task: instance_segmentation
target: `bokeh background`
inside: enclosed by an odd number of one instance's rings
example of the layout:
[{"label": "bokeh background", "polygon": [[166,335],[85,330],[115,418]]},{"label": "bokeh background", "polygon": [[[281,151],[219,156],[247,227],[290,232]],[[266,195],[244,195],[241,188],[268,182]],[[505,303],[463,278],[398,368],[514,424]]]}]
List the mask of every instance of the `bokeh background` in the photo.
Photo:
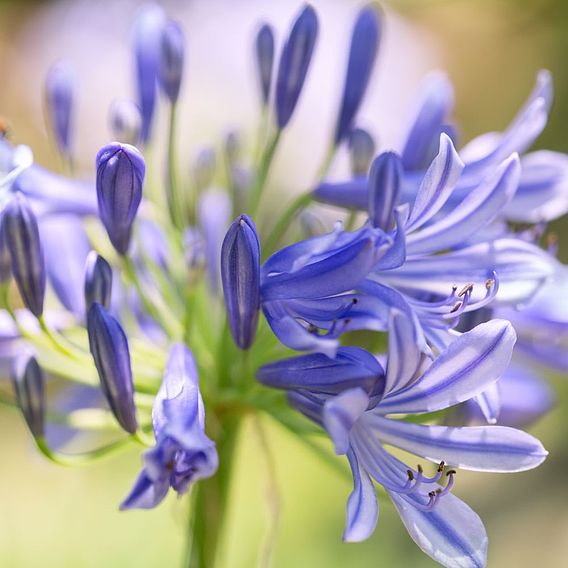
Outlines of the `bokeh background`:
[{"label": "bokeh background", "polygon": [[[375,76],[376,82],[361,113],[361,123],[370,127],[386,148],[402,136],[415,91],[422,75],[432,69],[445,69],[456,87],[456,115],[464,141],[482,132],[504,129],[528,94],[539,68],[549,68],[554,76],[556,97],[549,124],[537,147],[568,152],[568,3],[563,0],[391,0],[386,6],[386,36]],[[20,416],[0,406],[0,566],[14,568],[57,567],[66,568],[179,566],[183,560],[187,516],[186,503],[171,497],[155,511],[119,513],[116,507],[128,490],[141,462],[138,449],[82,469],[60,469],[37,456]],[[258,564],[258,544],[269,532],[274,483],[278,486],[280,513],[272,566],[282,568],[435,566],[411,541],[387,499],[382,499],[378,531],[367,543],[342,545],[345,500],[351,488],[349,480],[323,462],[277,425],[265,423],[277,475],[273,480],[254,423],[246,424],[233,481],[228,528],[222,551],[224,567],[249,568]],[[0,1],[0,115],[9,121],[13,141],[31,145],[40,164],[58,167],[46,135],[42,113],[42,83],[50,63],[65,57],[77,66],[80,89],[76,147],[81,171],[90,176],[95,152],[110,136],[106,127],[107,108],[115,96],[132,96],[129,29],[140,2],[68,0],[50,2]],[[300,3],[295,0],[270,3],[253,0],[186,0],[164,2],[172,16],[181,18],[188,36],[188,76],[184,89],[182,146],[188,166],[201,144],[217,144],[228,127],[252,134],[255,128],[257,97],[252,72],[252,36],[260,19],[273,20],[280,29],[279,40]],[[483,517],[490,538],[489,565],[501,568],[568,565],[568,384],[565,377],[549,377],[559,397],[555,409],[532,429],[550,451],[550,458],[537,471],[507,476],[459,473],[456,492]],[[339,94],[350,28],[359,1],[323,0],[315,3],[321,18],[322,32],[312,75],[277,164],[276,179],[287,192],[304,186],[313,177],[313,166],[321,158]],[[559,220],[552,225],[560,237],[560,258],[568,259],[568,220]]]}]

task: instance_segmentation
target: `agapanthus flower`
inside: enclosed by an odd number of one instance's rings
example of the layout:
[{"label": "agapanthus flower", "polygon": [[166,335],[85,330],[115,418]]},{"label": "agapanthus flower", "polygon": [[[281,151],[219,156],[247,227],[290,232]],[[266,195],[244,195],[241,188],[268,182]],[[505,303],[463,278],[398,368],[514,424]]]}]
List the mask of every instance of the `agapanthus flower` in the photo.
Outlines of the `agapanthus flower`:
[{"label": "agapanthus flower", "polygon": [[[354,490],[349,498],[344,541],[359,541],[368,537],[374,530],[378,517],[378,506],[371,478],[384,487],[391,498],[412,538],[426,553],[445,566],[484,566],[486,559],[487,537],[479,517],[466,505],[450,493],[454,485],[455,469],[446,469],[445,465],[478,471],[501,472],[523,471],[538,466],[548,454],[539,442],[524,432],[501,426],[455,427],[424,425],[397,419],[391,416],[422,414],[439,411],[470,399],[498,380],[508,366],[516,336],[511,325],[501,320],[494,320],[465,333],[432,362],[426,364],[423,355],[418,348],[414,331],[403,313],[393,311],[389,333],[389,348],[386,370],[366,351],[348,347],[340,348],[336,360],[310,354],[263,366],[257,376],[263,384],[288,389],[290,403],[308,417],[325,428],[334,442],[336,453],[348,457],[354,479]],[[413,469],[387,451],[383,444],[395,446],[439,464],[434,477],[425,475],[421,467]]]},{"label": "agapanthus flower", "polygon": [[[50,460],[67,465],[95,460],[129,445],[144,446],[143,467],[120,509],[157,507],[171,490],[192,499],[192,563],[213,567],[230,487],[230,471],[243,418],[268,416],[287,426],[302,441],[307,434],[299,411],[327,431],[338,454],[348,456],[355,488],[348,500],[345,541],[360,541],[373,533],[379,512],[373,479],[387,491],[413,539],[431,557],[445,566],[484,566],[488,539],[479,517],[452,493],[458,468],[499,472],[523,471],[540,465],[547,453],[530,434],[500,424],[523,425],[548,410],[552,397],[521,363],[529,358],[565,370],[567,316],[554,306],[566,283],[565,269],[540,242],[541,224],[568,210],[565,155],[543,151],[525,154],[544,126],[551,100],[550,78],[543,72],[527,103],[505,133],[483,136],[460,148],[451,119],[454,92],[443,74],[429,77],[401,148],[379,148],[358,117],[373,73],[386,20],[378,7],[369,3],[354,15],[328,148],[313,191],[268,202],[273,161],[292,124],[316,60],[321,21],[312,5],[302,5],[282,37],[268,20],[251,29],[251,62],[258,80],[258,133],[254,144],[231,125],[189,156],[176,137],[184,125],[177,112],[185,94],[186,37],[181,23],[172,22],[157,4],[143,7],[133,23],[134,96],[114,100],[108,115],[113,142],[102,140],[91,171],[82,182],[71,161],[77,123],[71,119],[76,94],[64,77],[50,76],[46,85],[57,146],[64,157],[65,176],[34,164],[31,150],[0,138],[0,291],[6,312],[0,314],[0,359],[12,362],[23,353],[13,371],[15,393],[8,403],[19,407],[39,449]],[[75,418],[87,407],[96,444],[83,453],[67,453],[68,431],[55,441],[44,435],[54,416],[65,426],[83,423]],[[334,157],[343,145],[350,151],[352,179],[339,183],[327,180]],[[437,464],[433,476],[409,467],[386,446],[400,448]],[[332,230],[319,218],[318,200],[341,208]],[[70,392],[71,403],[60,404],[44,386],[44,371],[57,382],[57,392]],[[160,123],[159,100],[166,102],[167,125]],[[22,302],[9,291],[12,277]],[[267,386],[286,390],[287,399]],[[520,338],[510,366],[516,335]],[[519,222],[535,225],[520,231]]]}]

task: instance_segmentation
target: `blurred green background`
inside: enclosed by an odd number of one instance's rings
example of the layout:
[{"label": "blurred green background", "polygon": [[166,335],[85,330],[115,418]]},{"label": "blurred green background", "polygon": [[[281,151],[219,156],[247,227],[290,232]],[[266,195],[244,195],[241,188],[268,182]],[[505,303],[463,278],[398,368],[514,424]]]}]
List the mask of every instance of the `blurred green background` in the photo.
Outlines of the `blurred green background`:
[{"label": "blurred green background", "polygon": [[[63,568],[179,566],[184,555],[183,535],[187,525],[186,503],[171,496],[155,511],[118,513],[117,506],[127,492],[140,466],[140,455],[136,450],[84,469],[59,469],[36,455],[20,416],[0,407],[0,442],[3,448],[0,473],[0,566],[12,568],[59,567]],[[536,146],[568,152],[568,69],[565,62],[568,51],[568,3],[564,0],[392,0],[387,6],[436,40],[443,64],[456,86],[457,100],[456,114],[465,140],[481,132],[505,128],[530,91],[538,68],[549,68],[554,76],[556,94],[550,124]],[[387,499],[382,499],[378,530],[368,542],[350,546],[341,543],[346,498],[351,489],[351,483],[275,424],[265,424],[276,466],[280,508],[278,533],[272,562],[276,568],[371,567],[426,567],[435,565],[410,540]],[[568,469],[568,385],[563,377],[550,377],[559,398],[556,408],[532,430],[550,451],[550,458],[537,471],[507,476],[459,473],[456,492],[481,515],[490,537],[489,566],[508,568],[559,567],[568,565],[568,488],[565,480]],[[227,536],[222,551],[223,567],[246,568],[257,566],[258,544],[269,531],[271,514],[267,503],[271,488],[269,471],[254,424],[246,424],[234,479]],[[32,137],[43,125],[32,124],[18,102],[21,84],[15,84],[9,72],[22,31],[47,2],[0,1],[0,114],[10,119],[16,140],[45,145],[45,139]],[[560,235],[560,257],[568,261],[568,222],[560,220],[553,227]],[[325,7],[333,11],[333,1]]]}]

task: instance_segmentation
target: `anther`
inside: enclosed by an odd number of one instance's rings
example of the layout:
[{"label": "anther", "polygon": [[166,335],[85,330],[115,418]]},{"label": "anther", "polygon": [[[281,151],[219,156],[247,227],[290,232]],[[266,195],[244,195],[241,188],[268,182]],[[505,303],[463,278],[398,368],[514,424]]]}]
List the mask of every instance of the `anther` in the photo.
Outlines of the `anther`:
[{"label": "anther", "polygon": [[438,472],[443,472],[445,467],[445,462],[443,461],[441,461],[438,467]]},{"label": "anther", "polygon": [[462,289],[458,294],[459,297],[463,297],[465,294],[470,293],[472,292],[474,287],[473,283],[468,283],[470,284],[465,285]]},{"label": "anther", "polygon": [[407,472],[407,476],[408,474],[409,481],[413,481],[414,479],[414,475],[412,471],[413,470],[408,469]]}]

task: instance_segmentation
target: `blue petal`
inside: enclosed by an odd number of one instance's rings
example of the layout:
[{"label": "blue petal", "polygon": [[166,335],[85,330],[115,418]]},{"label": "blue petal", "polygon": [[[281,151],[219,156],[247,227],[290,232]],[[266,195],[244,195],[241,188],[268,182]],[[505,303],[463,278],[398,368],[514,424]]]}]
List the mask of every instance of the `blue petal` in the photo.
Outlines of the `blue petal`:
[{"label": "blue petal", "polygon": [[355,209],[366,210],[368,206],[369,196],[367,175],[354,178],[346,182],[323,182],[314,189],[312,194],[315,199],[338,207]]},{"label": "blue petal", "polygon": [[444,126],[453,107],[454,101],[453,88],[447,77],[441,74],[432,74],[422,85],[421,99],[419,102],[417,111],[405,143],[402,154],[404,169],[409,170],[423,170],[427,168],[436,152],[439,139]]},{"label": "blue petal", "polygon": [[438,154],[429,167],[420,185],[405,228],[406,233],[422,226],[436,214],[444,205],[450,196],[460,176],[464,166],[455,149],[450,138],[443,133],[440,137],[440,145]]},{"label": "blue petal", "polygon": [[384,398],[376,409],[382,414],[393,413],[413,413],[430,412],[444,409],[469,399],[482,392],[498,379],[508,366],[516,338],[515,332],[509,322],[502,320],[494,320],[480,325],[459,337],[439,356],[419,379],[404,389]]},{"label": "blue petal", "polygon": [[85,306],[83,290],[85,262],[90,250],[90,244],[81,221],[76,217],[68,215],[62,216],[58,215],[45,217],[40,219],[40,233],[45,256],[48,275],[51,284],[59,299],[66,308],[82,319],[85,313]]},{"label": "blue petal", "polygon": [[135,508],[144,509],[150,509],[156,507],[165,497],[169,488],[168,480],[164,479],[156,482],[151,480],[147,475],[146,471],[142,470],[137,479],[130,493],[120,505],[120,510],[126,510]]},{"label": "blue petal", "polygon": [[501,381],[493,384],[483,392],[476,396],[474,400],[478,405],[488,424],[496,424],[498,420],[501,408],[501,398],[499,385]]},{"label": "blue petal", "polygon": [[369,476],[359,463],[356,456],[352,450],[347,453],[352,472],[354,484],[354,488],[348,499],[346,525],[343,537],[343,542],[359,542],[365,540],[370,537],[376,526],[378,519],[378,502],[374,486]]},{"label": "blue petal", "polygon": [[520,165],[518,156],[514,155],[508,159],[467,196],[455,209],[444,216],[438,221],[412,234],[407,236],[407,248],[408,254],[420,254],[439,251],[455,246],[463,242],[490,223],[502,210],[511,199],[517,189],[520,176]]},{"label": "blue petal", "polygon": [[292,389],[307,389],[313,392],[329,394],[336,394],[348,389],[360,387],[367,393],[375,392],[383,377],[383,369],[374,356],[362,349],[355,347],[340,347],[336,357],[332,359],[321,353],[300,356],[281,360],[261,367],[257,373],[257,378],[261,383],[275,388]]},{"label": "blue petal", "polygon": [[474,284],[472,299],[486,294],[485,284],[490,271],[495,271],[499,279],[499,291],[498,298],[500,302],[516,303],[528,300],[557,269],[557,261],[540,248],[530,243],[514,238],[500,238],[494,241],[478,243],[449,253],[419,258],[408,258],[405,264],[398,269],[380,274],[381,280],[388,285],[408,291],[437,294],[441,297],[447,297],[452,285],[459,287],[469,284]]},{"label": "blue petal", "polygon": [[422,360],[422,354],[420,350],[416,325],[403,313],[393,308],[390,316],[388,343],[388,361],[386,369],[385,390],[385,396],[398,391],[405,387],[414,377]]},{"label": "blue petal", "polygon": [[537,439],[520,430],[502,426],[452,427],[416,424],[399,420],[391,420],[370,412],[365,415],[365,426],[373,431],[376,436],[383,442],[438,463],[443,461],[468,470],[496,472],[519,472],[535,468],[543,462],[548,453]]},{"label": "blue petal", "polygon": [[568,155],[562,153],[542,150],[544,151],[533,152],[522,157],[521,162],[522,169],[519,187],[512,201],[505,207],[504,214],[510,221],[535,223],[554,220],[568,212]]},{"label": "blue petal", "polygon": [[389,492],[390,497],[398,512],[410,536],[422,551],[446,568],[482,568],[486,567],[488,539],[482,522],[478,515],[465,503],[451,494],[444,496],[433,511],[422,511],[413,506],[410,502],[394,492]]},{"label": "blue petal", "polygon": [[341,392],[336,396],[327,400],[324,405],[322,417],[324,426],[331,438],[334,444],[336,453],[340,455],[346,454],[350,448],[349,435],[354,425],[364,412],[366,411],[370,401],[368,394],[362,389],[358,387],[348,389]]}]

